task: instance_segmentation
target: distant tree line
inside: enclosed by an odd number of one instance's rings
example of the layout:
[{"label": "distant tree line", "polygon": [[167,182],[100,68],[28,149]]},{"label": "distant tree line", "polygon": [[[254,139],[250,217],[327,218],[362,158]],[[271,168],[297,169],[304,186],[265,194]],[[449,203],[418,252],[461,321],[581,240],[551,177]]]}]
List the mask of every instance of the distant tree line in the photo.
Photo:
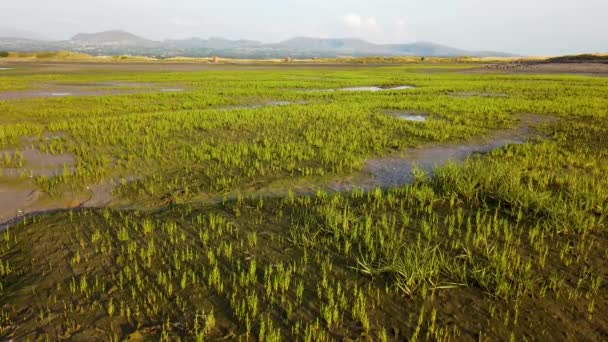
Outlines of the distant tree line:
[{"label": "distant tree line", "polygon": [[580,63],[584,62],[601,63],[608,63],[608,55],[580,54],[582,55],[566,56],[562,56],[550,58],[546,60],[547,62],[558,63]]},{"label": "distant tree line", "polygon": [[9,52],[7,51],[0,51],[0,57],[9,57]]}]

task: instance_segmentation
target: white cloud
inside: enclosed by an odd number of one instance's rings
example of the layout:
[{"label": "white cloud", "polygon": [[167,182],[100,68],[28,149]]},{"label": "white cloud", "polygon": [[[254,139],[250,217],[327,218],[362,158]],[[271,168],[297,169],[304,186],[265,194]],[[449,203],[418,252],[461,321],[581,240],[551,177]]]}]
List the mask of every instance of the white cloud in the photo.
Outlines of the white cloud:
[{"label": "white cloud", "polygon": [[351,28],[360,28],[361,26],[361,16],[357,14],[353,13],[348,13],[350,14],[346,14],[343,18],[343,21],[345,25]]},{"label": "white cloud", "polygon": [[363,31],[377,33],[382,31],[381,27],[378,23],[377,19],[375,17],[367,16],[363,16],[359,14],[354,13],[350,13],[343,16],[343,23],[350,29]]},{"label": "white cloud", "polygon": [[363,21],[363,28],[369,31],[376,32],[378,32],[382,31],[382,30],[377,21],[376,18],[372,17],[365,17]]}]

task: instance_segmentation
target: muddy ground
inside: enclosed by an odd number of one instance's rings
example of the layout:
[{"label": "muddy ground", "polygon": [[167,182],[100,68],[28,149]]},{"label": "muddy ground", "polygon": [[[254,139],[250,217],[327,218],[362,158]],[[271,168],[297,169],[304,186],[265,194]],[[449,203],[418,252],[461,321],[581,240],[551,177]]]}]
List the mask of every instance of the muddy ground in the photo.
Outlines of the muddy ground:
[{"label": "muddy ground", "polygon": [[263,70],[287,67],[318,68],[367,68],[377,66],[383,66],[383,64],[358,64],[336,63],[242,63],[223,63],[187,62],[125,62],[121,63],[113,62],[61,62],[57,61],[49,62],[33,62],[29,61],[15,62],[3,62],[0,67],[8,68],[12,71],[26,71],[29,69],[36,72],[56,72],[60,73],[67,72],[90,71],[119,71],[130,72],[153,71],[182,72],[208,70]]},{"label": "muddy ground", "polygon": [[[300,63],[296,62],[288,63],[223,63],[187,62],[70,62],[53,61],[49,62],[17,61],[3,61],[0,67],[7,68],[11,72],[26,72],[30,70],[37,72],[57,72],[100,71],[123,71],[127,72],[154,71],[180,72],[210,70],[262,70],[288,67],[317,68],[366,68],[376,66],[390,66],[390,64],[359,64],[337,63]],[[487,64],[467,70],[455,69],[454,72],[477,73],[482,73],[551,74],[573,74],[603,76],[608,76],[608,64],[604,63],[550,63],[528,62]]]},{"label": "muddy ground", "polygon": [[505,64],[491,64],[471,70],[464,71],[467,73],[498,73],[531,74],[570,74],[596,76],[608,76],[608,64],[600,63],[509,63]]},{"label": "muddy ground", "polygon": [[465,141],[444,143],[432,143],[379,157],[370,158],[365,163],[362,170],[349,175],[332,176],[328,178],[306,178],[284,182],[280,181],[260,186],[253,186],[220,195],[202,194],[196,199],[202,202],[217,203],[227,200],[234,200],[240,196],[273,198],[288,196],[290,192],[296,195],[315,195],[319,189],[329,193],[347,192],[354,190],[372,191],[377,188],[387,189],[412,184],[416,181],[413,171],[414,167],[420,168],[427,176],[432,175],[435,168],[451,163],[461,164],[471,156],[482,154],[511,145],[520,144],[532,139],[542,136],[537,129],[538,125],[555,122],[558,118],[544,115],[522,114],[518,116],[520,122],[516,127],[492,131],[486,136]]},{"label": "muddy ground", "polygon": [[[370,191],[378,187],[385,188],[414,183],[413,169],[416,165],[429,174],[437,167],[450,162],[462,163],[471,155],[483,153],[512,144],[520,144],[537,135],[534,125],[555,121],[554,117],[527,114],[520,116],[520,123],[516,128],[493,131],[486,137],[463,142],[440,144],[431,144],[382,157],[369,159],[360,173],[355,175],[340,177],[321,183],[291,184],[292,191],[298,195],[313,194],[320,188],[330,192],[341,192],[359,189]],[[26,214],[50,210],[86,207],[101,207],[111,204],[115,199],[111,192],[116,183],[111,181],[103,184],[89,186],[86,191],[78,193],[66,193],[58,197],[52,197],[32,187],[17,189],[0,185],[0,224]],[[73,156],[69,155],[53,156],[33,150],[25,150],[24,157],[30,168],[12,169],[4,175],[16,177],[20,173],[25,172],[55,175],[60,173],[60,166],[74,163]],[[274,197],[287,196],[287,191],[284,186],[275,186],[271,184],[260,188],[243,190],[248,195]],[[205,201],[216,202],[227,196],[208,196]],[[234,198],[237,194],[228,194],[227,198]],[[50,165],[45,165],[45,161]]]},{"label": "muddy ground", "polygon": [[116,95],[135,94],[147,92],[182,92],[186,89],[174,87],[160,88],[157,85],[145,83],[121,82],[109,82],[107,83],[94,83],[72,84],[36,84],[34,89],[0,92],[0,100],[14,100],[30,98],[34,98],[86,96],[97,96]]},{"label": "muddy ground", "polygon": [[[0,168],[0,224],[23,215],[51,210],[76,208],[81,207],[102,207],[111,203],[113,199],[112,194],[114,183],[110,182],[88,186],[86,190],[78,192],[69,192],[59,195],[51,195],[42,191],[34,183],[32,179],[39,176],[51,178],[59,176],[65,172],[70,173],[75,172],[76,162],[76,157],[70,153],[58,154],[51,154],[42,152],[34,148],[29,147],[21,150],[8,150],[0,151],[0,156],[10,156],[12,161],[11,165]],[[21,163],[16,163],[14,159],[18,159]]]},{"label": "muddy ground", "polygon": [[39,190],[31,188],[15,188],[4,186],[0,186],[0,231],[3,231],[3,224],[21,217],[25,215],[50,211],[80,208],[98,208],[110,205],[113,200],[112,191],[114,184],[110,182],[102,184],[89,186],[86,190],[78,193],[73,192],[65,193],[58,197],[53,197]]}]

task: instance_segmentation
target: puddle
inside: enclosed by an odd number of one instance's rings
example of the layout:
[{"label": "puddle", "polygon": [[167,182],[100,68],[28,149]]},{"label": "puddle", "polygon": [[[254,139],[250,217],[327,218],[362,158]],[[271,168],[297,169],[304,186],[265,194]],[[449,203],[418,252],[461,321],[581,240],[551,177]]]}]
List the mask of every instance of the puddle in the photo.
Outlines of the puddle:
[{"label": "puddle", "polygon": [[[471,155],[483,153],[512,144],[520,144],[537,135],[533,125],[552,122],[558,119],[553,117],[540,115],[521,115],[519,124],[514,128],[491,132],[486,138],[459,143],[434,144],[406,150],[402,153],[368,160],[365,164],[361,174],[338,179],[327,184],[308,184],[293,188],[293,192],[299,195],[313,195],[320,187],[330,192],[342,192],[354,189],[372,190],[379,187],[384,188],[402,186],[413,183],[412,170],[415,164],[430,174],[435,168],[450,162],[462,163]],[[47,202],[41,201],[45,195],[39,191],[0,189],[0,230],[7,226],[6,222],[22,216],[47,210],[57,210],[73,208],[102,207],[113,202],[112,191],[117,182],[109,182],[104,184],[91,186],[82,194],[65,194],[64,199]],[[33,150],[24,153],[24,159],[32,158],[42,165],[65,163],[68,157],[52,156]],[[262,187],[245,195],[272,196],[285,196],[288,192],[283,188]]]},{"label": "puddle", "polygon": [[426,116],[418,115],[398,115],[397,118],[403,120],[407,121],[420,122],[425,122],[426,120]]},{"label": "puddle", "polygon": [[[74,173],[76,162],[74,155],[70,154],[61,154],[55,155],[38,151],[40,150],[28,148],[29,149],[19,150],[17,154],[15,150],[0,151],[0,157],[3,161],[9,158],[12,160],[21,159],[24,165],[18,168],[14,167],[0,168],[0,175],[6,177],[11,177],[16,178],[22,175],[33,176],[41,176],[52,177],[63,174],[63,172]],[[18,155],[22,156],[20,158],[16,157]]]},{"label": "puddle", "polygon": [[[65,133],[47,133],[43,133],[41,137],[22,137],[22,141],[23,145],[34,144],[41,140],[44,141],[48,141],[59,140],[65,137]],[[0,158],[4,156],[3,155],[4,151],[0,151]]]},{"label": "puddle", "polygon": [[[120,180],[116,179],[101,184],[91,185],[87,187],[84,191],[76,193],[72,192],[66,192],[59,198],[52,198],[43,192],[38,190],[28,189],[14,189],[0,185],[0,232],[11,225],[14,221],[19,220],[23,217],[36,214],[48,213],[63,210],[71,209],[94,208],[102,208],[113,204],[115,199],[111,191],[120,184]],[[126,180],[129,182],[137,178],[127,176]]]},{"label": "puddle", "polygon": [[0,231],[11,221],[33,213],[40,213],[57,210],[62,210],[74,208],[86,208],[101,207],[110,203],[113,199],[111,193],[112,186],[108,187],[105,185],[99,185],[88,188],[85,192],[76,194],[72,193],[66,193],[60,198],[51,198],[46,194],[38,190],[22,190],[0,189]]},{"label": "puddle", "polygon": [[0,100],[13,100],[33,98],[41,98],[77,96],[99,96],[108,95],[129,94],[133,94],[134,92],[115,90],[104,90],[82,89],[73,89],[57,89],[54,91],[34,90],[20,91],[0,92]]},{"label": "puddle", "polygon": [[[414,181],[411,172],[415,164],[428,173],[430,173],[435,168],[450,162],[463,162],[471,155],[478,153],[485,153],[497,148],[503,147],[509,144],[520,144],[525,141],[516,138],[512,139],[506,139],[486,144],[474,145],[446,146],[427,148],[407,152],[403,157],[399,157],[376,159],[368,161],[363,169],[373,177],[371,187],[390,187],[399,186],[410,184]],[[365,188],[369,188],[369,184],[360,184]]]},{"label": "puddle", "polygon": [[359,92],[357,91],[366,92],[364,91],[371,92],[387,91],[394,90],[402,90],[415,88],[413,86],[401,85],[403,86],[389,87],[365,86],[361,87],[349,87],[337,89],[340,91],[344,91]]},{"label": "puddle", "polygon": [[374,92],[381,91],[384,89],[377,87],[373,87],[350,87],[338,89],[338,90],[343,91],[354,91],[352,92],[361,91],[367,91]]},{"label": "puddle", "polygon": [[449,96],[456,97],[504,97],[508,97],[508,95],[507,94],[499,93],[495,93],[475,92],[453,92],[455,93],[450,93]]},{"label": "puddle", "polygon": [[38,201],[41,195],[41,192],[26,190],[20,190],[0,189],[0,223],[14,218],[23,213],[24,208]]},{"label": "puddle", "polygon": [[[314,195],[319,188],[330,193],[337,192],[347,192],[356,189],[371,191],[379,187],[382,188],[397,187],[411,184],[415,181],[411,171],[416,164],[430,175],[436,167],[442,166],[449,162],[463,163],[470,155],[486,153],[510,144],[521,144],[537,136],[533,125],[557,121],[555,117],[538,115],[519,115],[520,122],[516,128],[493,131],[486,138],[457,143],[435,144],[409,149],[401,153],[368,160],[364,165],[363,172],[329,180],[303,182],[302,184],[295,183],[286,187],[282,185],[271,185],[248,191],[242,194],[249,196],[278,197],[286,196],[289,188],[295,195]],[[216,197],[210,201],[218,201]]]},{"label": "puddle", "polygon": [[16,91],[0,92],[0,100],[7,100],[33,98],[62,97],[75,96],[98,96],[111,95],[132,94],[152,92],[156,91],[167,92],[181,92],[185,90],[181,88],[157,88],[159,85],[144,83],[110,82],[103,82],[101,83],[68,83],[42,84],[38,85],[40,89]]},{"label": "puddle", "polygon": [[87,187],[87,189],[91,195],[84,203],[85,206],[90,207],[100,207],[109,205],[113,200],[112,191],[115,185],[110,182],[99,185],[95,185]]},{"label": "puddle", "polygon": [[414,86],[404,85],[399,86],[389,87],[367,86],[357,86],[353,87],[322,89],[318,89],[304,90],[304,92],[333,92],[337,91],[350,92],[373,92],[390,91],[401,90],[414,89]]},{"label": "puddle", "polygon": [[295,102],[287,101],[271,101],[261,104],[239,105],[220,107],[216,109],[223,110],[230,110],[253,109],[257,109],[267,107],[286,106],[294,104],[305,104],[308,102],[304,101],[299,101]]},{"label": "puddle", "polygon": [[153,87],[156,85],[152,83],[123,82],[115,82],[109,81],[111,82],[84,83],[61,83],[45,84],[45,86],[71,87],[127,87],[136,88]]},{"label": "puddle", "polygon": [[427,116],[423,115],[407,114],[392,114],[398,119],[407,121],[418,122],[424,122],[427,120]]},{"label": "puddle", "polygon": [[0,67],[0,70],[14,70],[14,68],[12,68]]},{"label": "puddle", "polygon": [[385,110],[383,113],[388,116],[392,117],[399,120],[414,122],[426,122],[429,117],[428,113],[421,112],[417,111],[409,111],[389,110]]},{"label": "puddle", "polygon": [[267,103],[266,102],[266,106],[285,106],[290,105],[293,103],[289,101],[272,101]]},{"label": "puddle", "polygon": [[405,151],[402,156],[392,156],[367,160],[363,170],[370,175],[371,179],[360,184],[354,184],[365,189],[379,187],[392,187],[410,184],[414,181],[411,171],[415,164],[430,174],[436,167],[444,165],[449,162],[463,163],[470,155],[486,153],[510,144],[521,144],[537,135],[531,126],[537,124],[554,121],[554,117],[535,115],[526,115],[520,117],[521,122],[515,129],[497,130],[484,139],[456,144],[443,144],[416,148]]},{"label": "puddle", "polygon": [[402,85],[404,86],[399,86],[391,88],[385,89],[383,90],[400,90],[413,89],[416,87],[412,86]]}]

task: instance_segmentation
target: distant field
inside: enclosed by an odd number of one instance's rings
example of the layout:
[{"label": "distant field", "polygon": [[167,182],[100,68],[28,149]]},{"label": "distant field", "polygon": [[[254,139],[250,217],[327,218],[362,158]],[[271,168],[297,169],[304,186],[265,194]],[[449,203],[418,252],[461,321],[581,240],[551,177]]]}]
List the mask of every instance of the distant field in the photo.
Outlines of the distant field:
[{"label": "distant field", "polygon": [[515,74],[506,69],[499,72],[479,67],[497,60],[412,60],[410,64],[386,65],[387,60],[268,61],[264,63],[196,61],[85,62],[86,56],[11,56],[0,60],[0,161],[0,339],[137,340],[399,340],[608,340],[608,228],[608,78],[556,73]]},{"label": "distant field", "polygon": [[141,56],[121,55],[111,56],[94,56],[83,53],[78,53],[66,51],[59,51],[55,52],[3,52],[0,56],[0,61],[69,61],[117,63],[140,63],[144,62],[151,63],[206,63],[221,64],[225,63],[242,64],[252,63],[257,64],[299,63],[318,64],[326,63],[333,64],[391,64],[414,63],[478,63],[509,62],[519,60],[533,61],[546,59],[546,57],[466,57],[419,57],[415,56],[389,57],[347,57],[303,59],[282,58],[268,59],[236,59],[213,57],[180,57],[160,58]]}]

